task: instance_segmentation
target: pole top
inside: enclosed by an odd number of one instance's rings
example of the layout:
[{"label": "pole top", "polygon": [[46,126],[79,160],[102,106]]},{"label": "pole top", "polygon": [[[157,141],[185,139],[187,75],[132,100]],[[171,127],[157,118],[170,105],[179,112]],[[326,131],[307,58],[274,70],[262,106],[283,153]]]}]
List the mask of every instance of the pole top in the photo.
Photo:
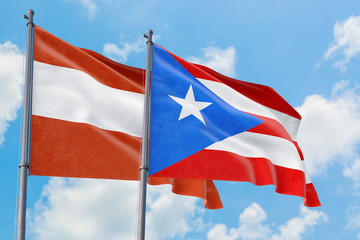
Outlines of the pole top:
[{"label": "pole top", "polygon": [[32,24],[32,26],[34,25],[33,22],[33,17],[35,13],[34,14],[34,10],[30,9],[29,9],[27,13],[28,13],[28,15],[24,15],[24,18],[28,20],[27,25],[30,24]]},{"label": "pole top", "polygon": [[27,13],[29,14],[27,15],[34,15],[35,14],[34,11],[35,10],[29,9]]},{"label": "pole top", "polygon": [[152,38],[153,32],[150,28],[147,32],[147,34],[144,34],[144,36],[147,40],[146,44],[147,43],[150,42],[152,45]]}]

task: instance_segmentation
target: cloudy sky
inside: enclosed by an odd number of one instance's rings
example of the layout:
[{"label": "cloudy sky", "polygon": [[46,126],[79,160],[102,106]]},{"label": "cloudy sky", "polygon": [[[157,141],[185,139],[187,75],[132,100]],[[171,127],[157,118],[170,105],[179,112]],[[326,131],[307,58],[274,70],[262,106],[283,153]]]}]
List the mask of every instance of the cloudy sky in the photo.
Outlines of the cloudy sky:
[{"label": "cloudy sky", "polygon": [[[35,9],[35,23],[73,45],[93,50],[122,63],[143,68],[145,64],[145,43],[142,36],[150,27],[154,32],[156,42],[181,57],[210,67],[226,75],[247,81],[271,86],[299,111],[303,118],[299,134],[299,144],[303,150],[308,170],[323,206],[316,208],[305,208],[300,197],[276,194],[273,186],[258,187],[248,183],[216,181],[225,208],[220,210],[206,210],[200,199],[173,195],[168,186],[150,187],[148,194],[147,217],[147,239],[159,240],[164,239],[254,240],[267,239],[360,239],[360,35],[360,2],[356,0],[343,1],[327,0],[312,1],[308,0],[208,1],[153,0],[149,1],[101,0],[55,0],[51,1],[29,0],[1,0],[0,5],[0,136],[0,236],[4,239],[13,239],[15,234],[19,156],[22,112],[22,90],[24,78],[24,55],[26,44],[26,21],[22,18],[29,8]],[[30,240],[61,240],[135,239],[136,231],[138,182],[54,178],[30,176],[28,188],[27,235]]]}]

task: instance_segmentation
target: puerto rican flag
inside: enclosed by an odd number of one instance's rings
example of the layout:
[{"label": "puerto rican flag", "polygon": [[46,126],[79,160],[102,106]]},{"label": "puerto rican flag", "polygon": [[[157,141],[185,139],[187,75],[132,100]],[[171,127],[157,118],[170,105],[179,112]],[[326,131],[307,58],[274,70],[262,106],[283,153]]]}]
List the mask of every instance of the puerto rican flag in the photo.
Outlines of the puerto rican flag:
[{"label": "puerto rican flag", "polygon": [[150,177],[164,177],[213,180],[245,181],[260,185],[275,184],[275,192],[303,197],[305,205],[311,207],[320,206],[316,191],[306,171],[301,151],[296,141],[296,137],[301,118],[297,111],[288,104],[282,97],[269,87],[237,80],[224,76],[206,67],[188,62],[178,57],[159,46],[155,45],[153,54],[152,101],[151,110]]}]

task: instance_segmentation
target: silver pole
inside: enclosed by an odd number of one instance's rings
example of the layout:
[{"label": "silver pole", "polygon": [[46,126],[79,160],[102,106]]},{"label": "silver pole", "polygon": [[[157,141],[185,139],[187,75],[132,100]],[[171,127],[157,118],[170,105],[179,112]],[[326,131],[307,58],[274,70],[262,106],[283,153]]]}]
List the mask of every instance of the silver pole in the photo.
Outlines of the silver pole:
[{"label": "silver pole", "polygon": [[33,51],[34,29],[34,25],[33,21],[34,11],[30,9],[28,12],[28,16],[24,15],[24,17],[28,20],[27,25],[28,30],[27,39],[26,63],[25,74],[24,102],[23,111],[23,119],[22,140],[21,157],[21,161],[19,165],[20,171],[19,191],[18,212],[17,236],[17,240],[25,240],[26,213],[27,178],[29,166],[30,152],[31,125],[32,99],[33,63]]},{"label": "silver pole", "polygon": [[137,240],[145,240],[145,229],[146,207],[146,191],[147,187],[148,167],[149,144],[150,138],[150,121],[151,101],[151,97],[150,93],[151,89],[152,65],[152,61],[153,45],[152,39],[153,31],[148,29],[147,34],[149,35],[144,35],[145,38],[147,38],[147,52],[146,71],[145,88],[144,111],[143,133],[142,150],[142,156],[140,168],[140,183],[139,204],[138,227]]}]

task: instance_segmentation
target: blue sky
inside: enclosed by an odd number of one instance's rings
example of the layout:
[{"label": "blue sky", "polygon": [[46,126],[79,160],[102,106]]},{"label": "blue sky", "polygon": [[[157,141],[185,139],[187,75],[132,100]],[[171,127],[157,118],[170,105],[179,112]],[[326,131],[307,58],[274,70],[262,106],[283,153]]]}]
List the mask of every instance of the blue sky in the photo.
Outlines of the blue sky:
[{"label": "blue sky", "polygon": [[[30,7],[35,10],[35,23],[75,46],[91,49],[128,65],[145,68],[145,44],[142,36],[150,27],[154,32],[156,42],[181,57],[208,66],[226,75],[247,81],[269,85],[277,91],[292,105],[298,109],[303,118],[299,134],[299,143],[303,150],[308,170],[323,206],[316,208],[304,208],[301,198],[276,194],[273,186],[256,187],[249,183],[225,182],[216,182],[225,209],[217,210],[206,210],[199,199],[172,195],[168,187],[151,187],[149,193],[147,235],[149,239],[207,239],[211,240],[270,239],[360,239],[360,68],[360,1],[297,1],[293,0],[223,1],[187,1],[64,0],[42,1],[38,0],[16,1],[5,0],[0,2],[1,15],[0,42],[0,165],[0,234],[3,239],[13,239],[15,226],[22,107],[22,92],[24,57],[26,42],[26,22],[22,17]],[[114,181],[54,178],[30,176],[28,190],[28,239],[135,239],[136,227],[138,183]]]}]

